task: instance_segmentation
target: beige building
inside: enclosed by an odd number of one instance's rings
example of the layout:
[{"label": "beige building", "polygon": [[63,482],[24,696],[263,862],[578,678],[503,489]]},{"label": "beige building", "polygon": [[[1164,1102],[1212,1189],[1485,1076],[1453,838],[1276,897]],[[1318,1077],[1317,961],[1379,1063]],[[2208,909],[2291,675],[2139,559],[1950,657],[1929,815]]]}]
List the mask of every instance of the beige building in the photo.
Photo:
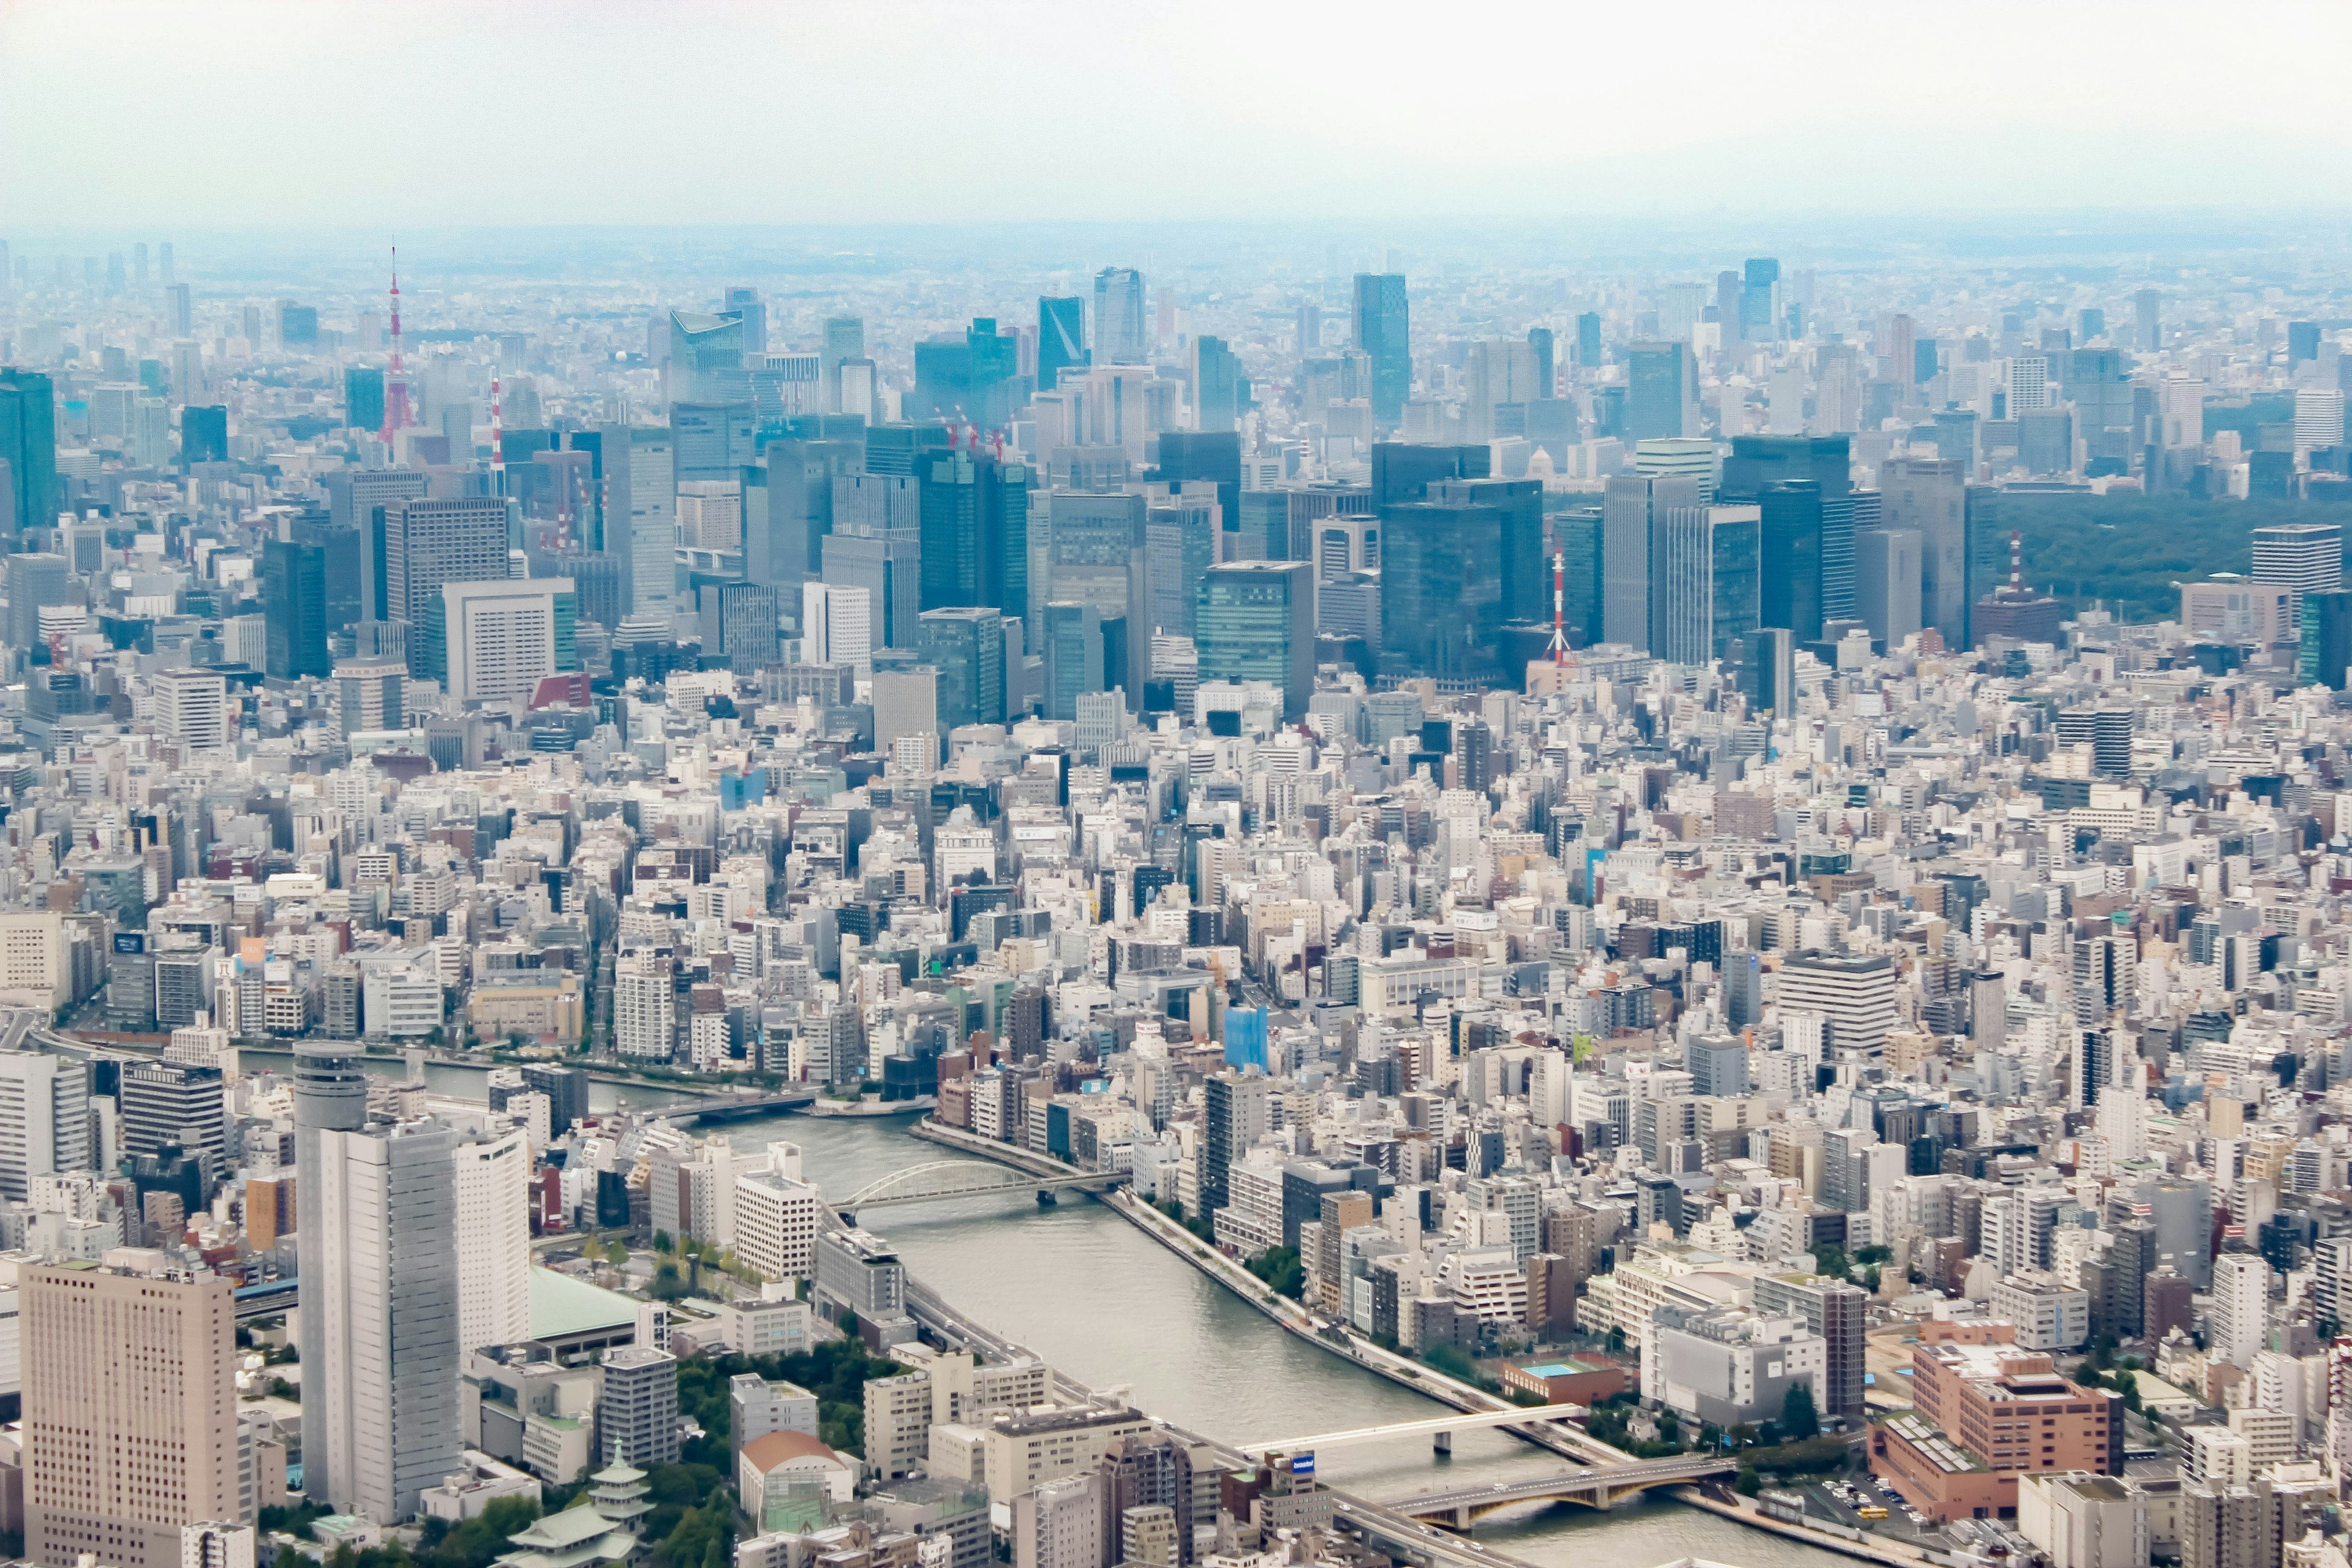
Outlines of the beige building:
[{"label": "beige building", "polygon": [[84,1552],[115,1568],[174,1568],[181,1557],[184,1526],[240,1517],[238,1426],[235,1388],[235,1315],[231,1285],[218,1277],[179,1281],[77,1263],[26,1268],[21,1276],[26,1554],[39,1563],[72,1563]]}]

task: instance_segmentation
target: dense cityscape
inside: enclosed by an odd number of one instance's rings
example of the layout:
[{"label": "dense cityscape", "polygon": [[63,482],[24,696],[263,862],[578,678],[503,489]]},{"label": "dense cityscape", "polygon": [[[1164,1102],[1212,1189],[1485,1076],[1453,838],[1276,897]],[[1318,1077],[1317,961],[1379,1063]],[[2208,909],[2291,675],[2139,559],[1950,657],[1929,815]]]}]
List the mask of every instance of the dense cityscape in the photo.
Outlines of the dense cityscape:
[{"label": "dense cityscape", "polygon": [[2311,222],[1931,219],[1684,224],[990,225],[247,232],[97,212],[0,231],[0,1560],[61,1568],[2347,1568],[2352,1408],[2352,429],[2346,241]]}]

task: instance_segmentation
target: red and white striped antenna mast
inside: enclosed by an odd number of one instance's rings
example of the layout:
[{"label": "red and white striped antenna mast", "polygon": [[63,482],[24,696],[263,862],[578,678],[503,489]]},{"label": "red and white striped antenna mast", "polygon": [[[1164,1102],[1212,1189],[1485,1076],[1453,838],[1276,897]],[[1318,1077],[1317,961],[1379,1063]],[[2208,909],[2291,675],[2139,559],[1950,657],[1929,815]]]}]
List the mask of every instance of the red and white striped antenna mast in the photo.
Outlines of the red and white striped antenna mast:
[{"label": "red and white striped antenna mast", "polygon": [[378,437],[388,445],[394,441],[398,430],[415,425],[403,357],[400,310],[400,292],[397,281],[397,244],[393,247],[393,264],[390,292],[390,362],[386,380],[383,420]]}]

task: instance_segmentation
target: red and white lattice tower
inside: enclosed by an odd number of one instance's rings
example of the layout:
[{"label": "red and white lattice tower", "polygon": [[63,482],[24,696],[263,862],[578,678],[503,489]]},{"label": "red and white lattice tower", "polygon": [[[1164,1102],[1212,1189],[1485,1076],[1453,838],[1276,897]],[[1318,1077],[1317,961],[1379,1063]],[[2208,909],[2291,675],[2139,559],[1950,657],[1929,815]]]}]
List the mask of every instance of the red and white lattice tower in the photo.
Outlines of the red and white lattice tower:
[{"label": "red and white lattice tower", "polygon": [[411,405],[410,389],[405,374],[402,351],[402,336],[395,245],[393,251],[393,268],[390,293],[390,361],[386,377],[383,424],[378,437],[388,445],[394,441],[399,430],[415,425]]},{"label": "red and white lattice tower", "polygon": [[1555,666],[1565,665],[1568,647],[1564,635],[1564,552],[1556,552],[1554,560],[1555,574],[1554,597],[1554,626],[1548,650]]}]

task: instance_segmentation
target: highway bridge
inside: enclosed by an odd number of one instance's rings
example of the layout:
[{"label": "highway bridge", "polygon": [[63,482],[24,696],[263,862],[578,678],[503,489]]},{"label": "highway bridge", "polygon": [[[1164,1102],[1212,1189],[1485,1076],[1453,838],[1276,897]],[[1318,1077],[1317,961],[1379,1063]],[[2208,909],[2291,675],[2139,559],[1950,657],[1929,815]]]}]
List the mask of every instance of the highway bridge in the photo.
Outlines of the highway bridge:
[{"label": "highway bridge", "polygon": [[946,1160],[922,1163],[894,1173],[866,1186],[837,1205],[842,1212],[855,1214],[877,1207],[1024,1192],[1045,1192],[1069,1186],[1106,1191],[1130,1179],[1129,1172],[1037,1174],[980,1160]]},{"label": "highway bridge", "polygon": [[1717,1456],[1697,1456],[1590,1466],[1528,1481],[1456,1489],[1397,1500],[1386,1505],[1395,1512],[1465,1531],[1484,1517],[1502,1510],[1539,1502],[1569,1502],[1603,1510],[1654,1487],[1687,1484],[1711,1477],[1737,1475],[1737,1459]]},{"label": "highway bridge", "polygon": [[642,1114],[669,1121],[675,1124],[708,1124],[737,1121],[806,1108],[819,1098],[819,1091],[814,1087],[761,1095],[745,1096],[713,1096],[646,1107]]},{"label": "highway bridge", "polygon": [[1436,1453],[1451,1454],[1453,1434],[1460,1430],[1526,1425],[1565,1420],[1587,1415],[1586,1407],[1570,1403],[1476,1412],[1466,1412],[1331,1433],[1240,1445],[1244,1452],[1253,1454],[1318,1452],[1333,1447],[1423,1434],[1432,1435]]}]

